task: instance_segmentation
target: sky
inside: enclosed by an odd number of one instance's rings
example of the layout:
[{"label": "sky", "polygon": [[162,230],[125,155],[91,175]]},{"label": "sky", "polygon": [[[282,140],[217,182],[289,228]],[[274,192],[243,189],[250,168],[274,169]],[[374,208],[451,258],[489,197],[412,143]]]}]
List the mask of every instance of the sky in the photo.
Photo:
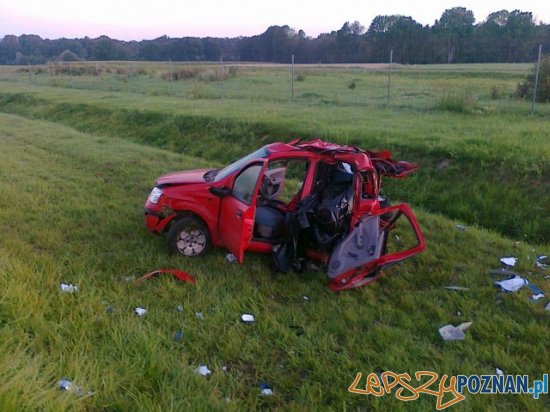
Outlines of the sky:
[{"label": "sky", "polygon": [[93,38],[103,35],[122,40],[154,39],[163,35],[170,37],[226,37],[249,36],[263,33],[270,25],[288,25],[296,30],[303,29],[308,36],[315,37],[319,34],[340,29],[345,22],[358,20],[367,28],[375,16],[398,14],[411,17],[422,25],[432,25],[446,9],[461,6],[473,11],[477,22],[483,21],[490,13],[504,9],[511,11],[516,9],[532,12],[535,20],[550,24],[550,0],[451,0],[427,1],[387,0],[383,1],[349,0],[328,1],[316,0],[164,0],[160,1],[126,0],[94,0],[88,1],[68,0],[0,0],[0,37],[7,35],[36,34],[44,38],[79,38],[87,36]]}]

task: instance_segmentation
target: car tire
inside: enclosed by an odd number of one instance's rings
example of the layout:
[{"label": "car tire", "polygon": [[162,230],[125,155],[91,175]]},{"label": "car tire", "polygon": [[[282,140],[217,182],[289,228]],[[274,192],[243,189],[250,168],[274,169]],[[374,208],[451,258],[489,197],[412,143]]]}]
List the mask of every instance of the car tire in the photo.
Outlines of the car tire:
[{"label": "car tire", "polygon": [[205,255],[211,247],[211,237],[208,229],[202,221],[194,217],[183,217],[172,223],[167,233],[166,241],[169,254],[179,255],[187,257],[199,257]]}]

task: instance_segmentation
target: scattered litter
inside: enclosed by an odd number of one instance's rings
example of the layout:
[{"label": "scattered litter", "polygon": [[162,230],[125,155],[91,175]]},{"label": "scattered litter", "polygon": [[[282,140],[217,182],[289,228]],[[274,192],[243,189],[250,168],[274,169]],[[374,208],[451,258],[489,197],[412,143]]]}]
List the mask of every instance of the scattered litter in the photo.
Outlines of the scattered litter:
[{"label": "scattered litter", "polygon": [[195,314],[196,318],[200,319],[204,319],[205,318],[203,313],[201,312],[196,312]]},{"label": "scattered litter", "polygon": [[500,269],[496,269],[490,270],[489,274],[493,276],[499,276],[504,277],[504,276],[509,278],[515,276],[519,276],[517,273],[504,268],[498,268]]},{"label": "scattered litter", "polygon": [[546,305],[545,309],[546,311],[550,311],[550,302]]},{"label": "scattered litter", "polygon": [[447,290],[462,291],[466,291],[471,290],[467,287],[455,286],[446,286],[443,288]]},{"label": "scattered litter", "polygon": [[135,276],[128,276],[123,279],[125,283],[126,282],[133,282],[135,280]]},{"label": "scattered litter", "polygon": [[401,243],[401,238],[397,235],[393,236],[395,237],[396,242]]},{"label": "scattered litter", "polygon": [[305,295],[301,298],[305,301],[309,301],[309,297]]},{"label": "scattered litter", "polygon": [[230,396],[226,396],[225,398],[225,402],[230,403],[231,401],[231,400]]},{"label": "scattered litter", "polygon": [[456,314],[458,317],[462,316],[462,314],[460,310],[457,310]]},{"label": "scattered litter", "polygon": [[516,257],[502,257],[504,258],[500,258],[500,262],[508,266],[513,267],[516,265],[517,259]]},{"label": "scattered litter", "polygon": [[60,390],[65,391],[71,391],[73,387],[73,383],[70,380],[66,379],[60,379],[62,380],[58,381],[58,386]]},{"label": "scattered litter", "polygon": [[144,316],[147,312],[148,311],[144,308],[138,307],[134,309],[134,313],[139,316]]},{"label": "scattered litter", "polygon": [[515,292],[517,291],[529,283],[527,280],[521,277],[516,275],[516,276],[508,280],[498,281],[494,284],[499,286],[504,290],[510,292]]},{"label": "scattered litter", "polygon": [[457,224],[456,227],[458,230],[463,231],[467,231],[471,228],[469,227],[461,224]]},{"label": "scattered litter", "polygon": [[195,373],[197,373],[201,375],[202,376],[207,376],[211,375],[212,372],[210,371],[206,365],[200,365],[195,371]]},{"label": "scattered litter", "polygon": [[550,266],[549,264],[545,263],[548,258],[548,256],[544,255],[540,255],[536,257],[536,266],[541,269],[545,270],[549,268]]},{"label": "scattered litter", "polygon": [[61,283],[60,286],[61,291],[65,293],[73,293],[78,292],[79,288],[78,286],[71,284],[67,284]]},{"label": "scattered litter", "polygon": [[184,310],[183,306],[182,305],[178,305],[176,308],[177,311],[179,312],[183,312]]},{"label": "scattered litter", "polygon": [[112,314],[115,310],[115,309],[113,305],[109,305],[106,309],[107,313]]},{"label": "scattered litter", "polygon": [[504,373],[501,369],[497,368],[495,369],[496,375],[501,376],[505,375],[504,374]]},{"label": "scattered litter", "polygon": [[443,170],[449,167],[451,160],[449,159],[445,159],[440,162],[439,162],[437,166],[437,170]]},{"label": "scattered litter", "polygon": [[273,395],[273,391],[271,387],[269,387],[266,383],[262,383],[261,386],[261,394],[265,396],[271,396]]},{"label": "scattered litter", "polygon": [[181,341],[182,340],[184,336],[184,332],[182,330],[178,330],[174,335],[174,340],[179,341]]},{"label": "scattered litter", "polygon": [[237,260],[236,256],[231,253],[228,253],[226,256],[226,260],[231,263],[236,263],[237,261]]},{"label": "scattered litter", "polygon": [[533,293],[532,298],[531,296],[531,301],[536,301],[544,297],[545,296],[543,291],[535,285],[531,283],[529,283],[528,286],[531,290]]},{"label": "scattered litter", "polygon": [[228,367],[226,366],[222,366],[222,370],[223,372],[227,372],[228,371]]},{"label": "scattered litter", "polygon": [[145,280],[160,274],[170,274],[182,281],[194,284],[196,284],[196,281],[194,277],[183,271],[175,269],[159,269],[148,273],[137,279],[138,282]]},{"label": "scattered litter", "polygon": [[517,248],[517,246],[518,248],[521,242],[519,241],[515,241],[513,244],[513,246]]},{"label": "scattered litter", "polygon": [[255,318],[254,317],[252,314],[242,314],[241,317],[241,321],[245,323],[251,323],[255,322]]},{"label": "scattered litter", "polygon": [[464,340],[465,336],[464,331],[468,329],[472,324],[472,322],[465,322],[455,327],[455,326],[449,324],[444,326],[439,329],[439,332],[441,336],[445,341]]}]

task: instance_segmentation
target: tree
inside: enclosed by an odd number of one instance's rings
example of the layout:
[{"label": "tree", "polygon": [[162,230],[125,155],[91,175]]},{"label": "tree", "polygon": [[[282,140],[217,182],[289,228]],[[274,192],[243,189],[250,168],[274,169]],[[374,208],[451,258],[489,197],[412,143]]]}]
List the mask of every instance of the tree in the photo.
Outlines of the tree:
[{"label": "tree", "polygon": [[473,32],[473,25],[475,21],[473,12],[463,7],[455,7],[444,11],[440,19],[436,21],[433,27],[434,32],[438,34],[441,40],[443,49],[443,54],[447,63],[451,63],[457,58],[461,61],[465,61],[466,54]]}]

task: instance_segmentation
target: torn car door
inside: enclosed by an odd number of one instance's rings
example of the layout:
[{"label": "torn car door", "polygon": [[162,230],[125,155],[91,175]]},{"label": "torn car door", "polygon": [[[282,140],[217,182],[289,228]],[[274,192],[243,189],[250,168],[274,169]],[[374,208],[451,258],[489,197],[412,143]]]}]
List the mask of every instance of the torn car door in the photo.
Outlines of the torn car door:
[{"label": "torn car door", "polygon": [[[380,209],[378,213],[367,216],[340,242],[335,247],[330,257],[327,274],[330,280],[330,288],[335,291],[363,286],[381,277],[380,271],[384,268],[420,253],[425,247],[425,242],[417,221],[408,205],[400,204],[388,208]],[[416,245],[405,250],[387,254],[386,247],[389,232],[394,228],[397,220],[403,216],[407,218],[416,239]],[[394,215],[387,223],[380,216],[390,214]]]}]

